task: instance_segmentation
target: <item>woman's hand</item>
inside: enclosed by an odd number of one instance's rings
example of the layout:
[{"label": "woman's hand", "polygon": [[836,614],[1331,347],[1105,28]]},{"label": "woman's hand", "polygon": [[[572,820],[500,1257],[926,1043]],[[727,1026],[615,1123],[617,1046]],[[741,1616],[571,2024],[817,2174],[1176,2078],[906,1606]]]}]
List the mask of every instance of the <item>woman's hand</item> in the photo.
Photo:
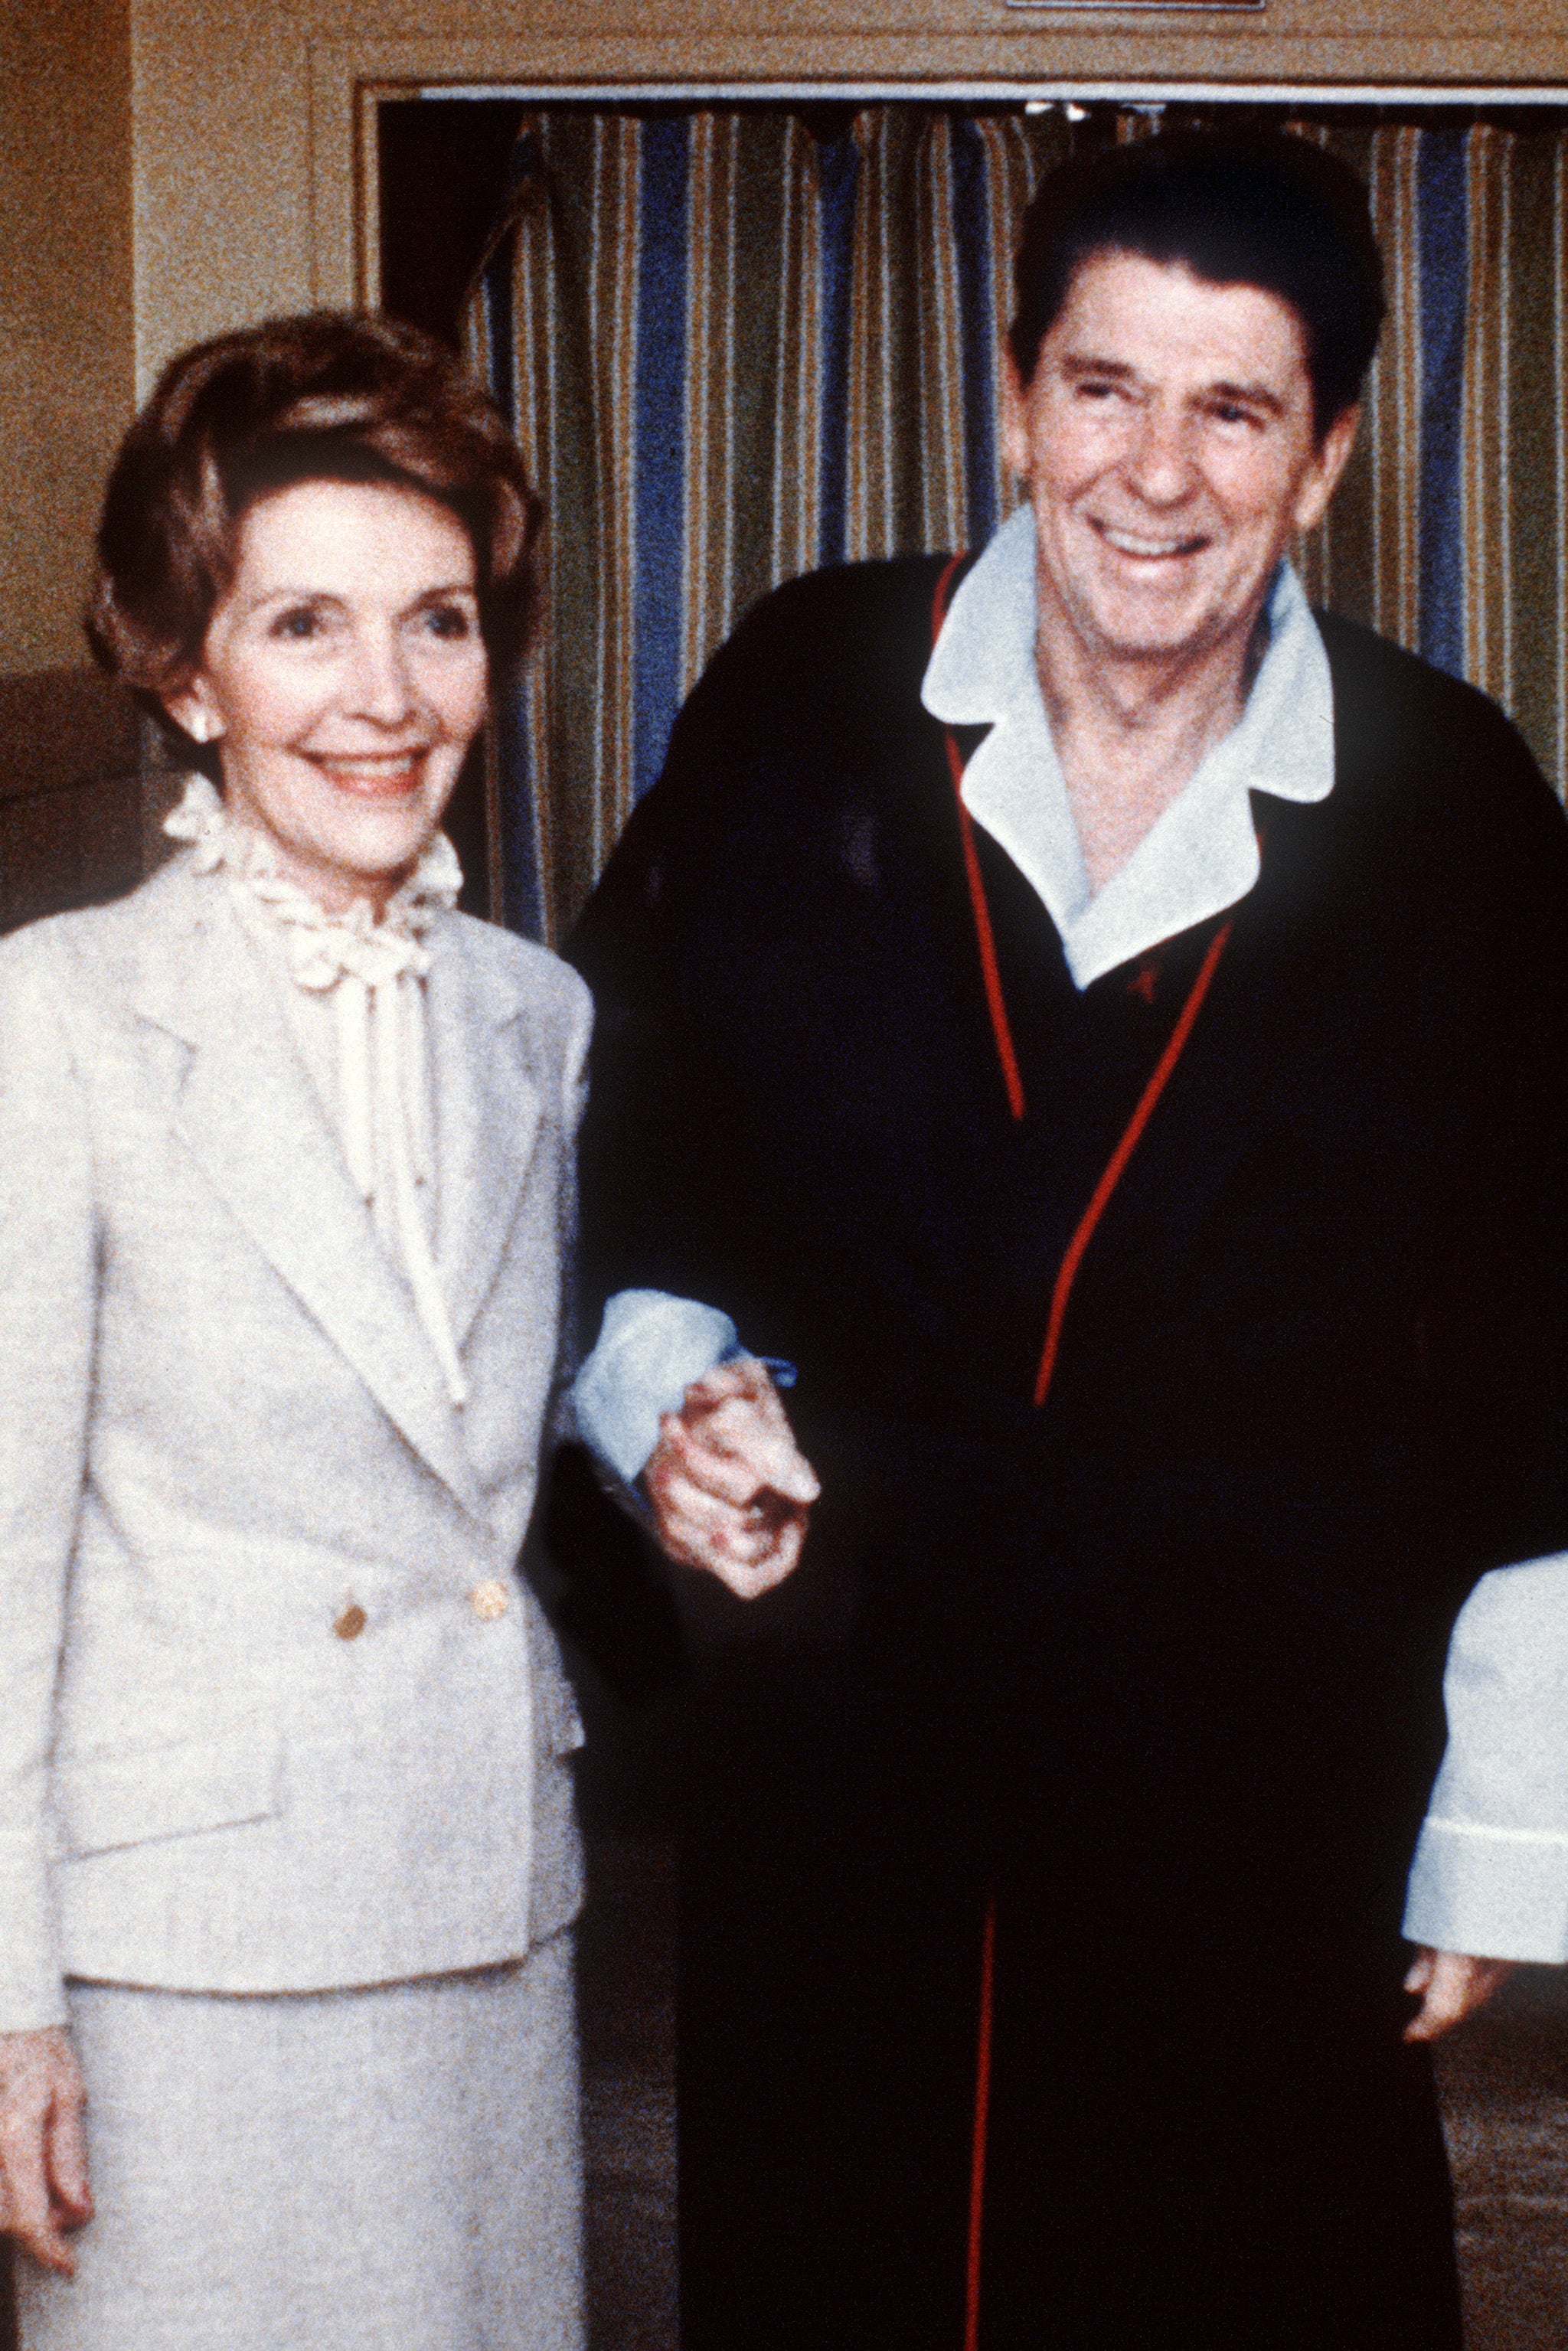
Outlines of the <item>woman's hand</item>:
[{"label": "woman's hand", "polygon": [[69,2277],[76,2262],[65,2235],[92,2217],[82,2124],[86,2091],[66,2032],[56,2028],[0,2033],[0,2232],[13,2236],[39,2263]]},{"label": "woman's hand", "polygon": [[715,1368],[687,1387],[680,1413],[662,1416],[661,1438],[643,1472],[662,1547],[674,1561],[710,1572],[743,1600],[759,1596],[785,1579],[797,1564],[820,1483],[797,1447],[770,1375],[757,1359],[743,1357]]},{"label": "woman's hand", "polygon": [[1516,1962],[1437,1950],[1423,1946],[1403,1982],[1406,1991],[1421,1996],[1422,2007],[1406,2029],[1403,2037],[1406,2043],[1434,2042],[1484,2005],[1515,1969]]}]

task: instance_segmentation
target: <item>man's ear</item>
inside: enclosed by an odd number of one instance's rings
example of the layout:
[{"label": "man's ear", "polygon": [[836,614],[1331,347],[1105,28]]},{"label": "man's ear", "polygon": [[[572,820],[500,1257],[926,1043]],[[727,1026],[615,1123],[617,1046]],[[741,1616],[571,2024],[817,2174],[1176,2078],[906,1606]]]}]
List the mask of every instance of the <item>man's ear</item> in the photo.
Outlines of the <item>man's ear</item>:
[{"label": "man's ear", "polygon": [[1310,530],[1322,519],[1350,456],[1360,418],[1359,404],[1347,408],[1330,424],[1318,446],[1297,496],[1293,518],[1297,530]]},{"label": "man's ear", "polygon": [[1022,381],[1009,342],[1004,341],[1001,351],[1000,390],[1001,393],[999,420],[1003,449],[1012,471],[1027,484],[1033,470],[1027,389]]}]

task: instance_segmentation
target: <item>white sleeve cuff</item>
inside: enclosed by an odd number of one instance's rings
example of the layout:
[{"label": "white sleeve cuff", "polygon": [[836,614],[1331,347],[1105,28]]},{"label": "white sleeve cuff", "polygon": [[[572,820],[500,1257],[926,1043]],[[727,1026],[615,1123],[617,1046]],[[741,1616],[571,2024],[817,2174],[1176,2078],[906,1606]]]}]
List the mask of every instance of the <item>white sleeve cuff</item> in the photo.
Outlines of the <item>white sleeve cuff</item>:
[{"label": "white sleeve cuff", "polygon": [[57,1956],[53,1891],[47,1868],[40,1859],[40,1841],[36,1832],[0,1832],[0,1883],[5,1890],[0,1907],[0,2032],[35,2030],[69,2021]]},{"label": "white sleeve cuff", "polygon": [[1413,1942],[1479,1957],[1551,1963],[1568,1961],[1568,1834],[1492,1828],[1432,1815],[1423,1825],[1409,1878],[1403,1933]]},{"label": "white sleeve cuff", "polygon": [[627,1487],[635,1480],[658,1440],[660,1415],[679,1410],[687,1387],[737,1346],[737,1332],[730,1317],[716,1310],[659,1291],[636,1290],[619,1292],[607,1302],[598,1341],[578,1374],[570,1393],[579,1435]]},{"label": "white sleeve cuff", "polygon": [[1493,1571],[1479,1580],[1455,1624],[1443,1685],[1449,1738],[1410,1875],[1405,1931],[1414,1941],[1477,1956],[1561,1963],[1568,1959],[1568,1552]]}]

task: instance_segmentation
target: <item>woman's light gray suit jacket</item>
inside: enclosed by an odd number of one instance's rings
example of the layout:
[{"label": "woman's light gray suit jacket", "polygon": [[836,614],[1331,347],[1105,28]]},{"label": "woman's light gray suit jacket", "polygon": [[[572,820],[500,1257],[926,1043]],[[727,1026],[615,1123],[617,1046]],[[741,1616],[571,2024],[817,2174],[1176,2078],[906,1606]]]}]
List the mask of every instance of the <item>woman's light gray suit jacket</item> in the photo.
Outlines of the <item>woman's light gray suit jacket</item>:
[{"label": "woman's light gray suit jacket", "polygon": [[[405,1281],[379,1247],[293,1037],[276,982],[242,929],[223,875],[197,877],[181,857],[127,901],[33,926],[0,948],[0,2030],[63,2020],[62,1975],[193,1991],[286,1991],[393,1980],[514,1958],[575,1913],[580,1881],[565,1755],[581,1735],[550,1634],[512,1567],[530,1511],[558,1342],[559,1274],[591,1005],[577,977],[542,950],[455,914],[436,919],[426,1010],[439,1108],[439,1263],[471,1400],[455,1409]],[[509,1600],[498,1616],[472,1596],[497,1583]]]}]

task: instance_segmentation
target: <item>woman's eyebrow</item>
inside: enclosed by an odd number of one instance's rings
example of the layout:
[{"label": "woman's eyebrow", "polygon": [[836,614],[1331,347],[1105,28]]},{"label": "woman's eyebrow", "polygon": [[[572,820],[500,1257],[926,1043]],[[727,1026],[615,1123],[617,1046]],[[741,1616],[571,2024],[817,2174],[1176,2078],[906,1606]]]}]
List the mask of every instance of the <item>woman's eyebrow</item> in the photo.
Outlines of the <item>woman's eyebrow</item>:
[{"label": "woman's eyebrow", "polygon": [[259,590],[239,607],[243,612],[248,613],[262,610],[274,603],[307,603],[310,604],[339,603],[344,600],[334,590],[317,587],[285,585]]}]

